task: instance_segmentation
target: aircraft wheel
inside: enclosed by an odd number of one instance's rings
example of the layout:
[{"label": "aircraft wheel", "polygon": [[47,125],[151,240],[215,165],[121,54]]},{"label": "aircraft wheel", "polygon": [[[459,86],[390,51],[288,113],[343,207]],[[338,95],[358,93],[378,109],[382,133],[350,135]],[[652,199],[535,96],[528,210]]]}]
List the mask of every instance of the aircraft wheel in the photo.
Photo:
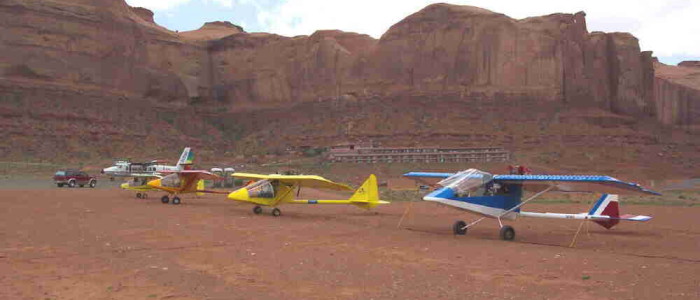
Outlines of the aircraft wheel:
[{"label": "aircraft wheel", "polygon": [[515,235],[515,231],[513,227],[512,226],[504,225],[500,230],[500,236],[502,240],[504,240],[509,241],[514,239]]},{"label": "aircraft wheel", "polygon": [[142,194],[141,193],[137,193],[136,196],[137,198],[142,199]]},{"label": "aircraft wheel", "polygon": [[467,228],[464,227],[467,226],[466,222],[460,220],[460,221],[455,222],[453,226],[453,231],[454,235],[465,235],[467,232]]},{"label": "aircraft wheel", "polygon": [[261,214],[263,211],[262,207],[260,206],[255,206],[253,209],[254,214]]},{"label": "aircraft wheel", "polygon": [[279,208],[274,208],[271,213],[272,213],[273,216],[277,217],[281,215],[281,210],[277,209]]},{"label": "aircraft wheel", "polygon": [[178,205],[182,202],[181,201],[179,197],[174,197],[172,200],[172,204],[174,205]]},{"label": "aircraft wheel", "polygon": [[142,199],[144,199],[148,198],[148,197],[147,193],[142,193]]},{"label": "aircraft wheel", "polygon": [[168,196],[166,196],[168,195],[164,196],[161,198],[161,202],[164,204],[170,203],[169,202],[170,200]]}]

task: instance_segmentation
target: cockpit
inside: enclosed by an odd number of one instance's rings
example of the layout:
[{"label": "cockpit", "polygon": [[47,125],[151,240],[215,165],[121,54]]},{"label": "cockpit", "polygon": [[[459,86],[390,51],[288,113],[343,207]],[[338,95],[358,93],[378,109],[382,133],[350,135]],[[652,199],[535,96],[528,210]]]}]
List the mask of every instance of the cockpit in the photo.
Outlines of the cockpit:
[{"label": "cockpit", "polygon": [[449,188],[454,192],[457,197],[489,196],[499,194],[507,194],[508,192],[507,187],[493,181],[493,174],[475,169],[469,169],[457,173],[445,179],[441,180],[438,184],[444,187]]},{"label": "cockpit", "polygon": [[182,182],[181,181],[180,176],[177,175],[179,174],[171,174],[166,176],[161,179],[161,186],[166,187],[176,188],[180,187]]},{"label": "cockpit", "polygon": [[254,183],[247,187],[248,194],[250,198],[275,198],[275,190],[273,184],[268,180],[261,180]]}]

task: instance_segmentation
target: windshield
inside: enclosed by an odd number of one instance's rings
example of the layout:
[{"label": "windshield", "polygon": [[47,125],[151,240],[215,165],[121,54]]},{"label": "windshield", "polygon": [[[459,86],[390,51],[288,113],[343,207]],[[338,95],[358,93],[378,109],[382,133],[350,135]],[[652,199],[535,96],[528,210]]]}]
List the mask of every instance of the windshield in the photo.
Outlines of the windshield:
[{"label": "windshield", "polygon": [[55,176],[65,176],[65,172],[63,171],[59,171],[55,173]]},{"label": "windshield", "polygon": [[180,178],[178,174],[172,174],[167,176],[166,176],[161,179],[161,186],[166,187],[176,188],[180,187],[181,183],[181,182]]},{"label": "windshield", "polygon": [[254,183],[247,187],[248,193],[249,193],[249,197],[254,198],[274,198],[274,189],[270,181],[266,180],[261,180]]},{"label": "windshield", "polygon": [[493,175],[489,173],[475,169],[469,169],[457,173],[437,183],[440,185],[451,189],[458,195],[466,195],[483,194],[484,186],[493,179]]}]

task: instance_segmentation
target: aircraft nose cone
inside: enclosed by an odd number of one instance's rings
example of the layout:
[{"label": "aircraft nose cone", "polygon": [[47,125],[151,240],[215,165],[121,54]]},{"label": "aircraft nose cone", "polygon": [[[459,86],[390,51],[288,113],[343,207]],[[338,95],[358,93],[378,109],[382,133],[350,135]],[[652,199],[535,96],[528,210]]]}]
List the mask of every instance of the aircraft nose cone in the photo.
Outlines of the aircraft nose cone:
[{"label": "aircraft nose cone", "polygon": [[147,183],[148,186],[152,187],[156,187],[156,188],[161,186],[161,179],[154,179],[156,180],[152,180]]},{"label": "aircraft nose cone", "polygon": [[237,201],[248,201],[250,200],[248,191],[246,188],[242,188],[232,192],[228,195],[228,199],[234,200]]}]

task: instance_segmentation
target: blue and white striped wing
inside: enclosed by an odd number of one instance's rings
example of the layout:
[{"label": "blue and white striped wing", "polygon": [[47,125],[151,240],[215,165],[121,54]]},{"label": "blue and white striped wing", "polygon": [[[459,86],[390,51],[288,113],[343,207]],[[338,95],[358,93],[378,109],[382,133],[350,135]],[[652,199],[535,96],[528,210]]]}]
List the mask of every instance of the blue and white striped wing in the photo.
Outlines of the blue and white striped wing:
[{"label": "blue and white striped wing", "polygon": [[529,189],[533,189],[542,190],[550,186],[555,186],[552,191],[569,192],[585,192],[596,193],[619,194],[637,194],[660,195],[660,193],[647,189],[635,183],[625,182],[609,176],[595,175],[495,175],[493,180],[500,183],[520,184]]}]

